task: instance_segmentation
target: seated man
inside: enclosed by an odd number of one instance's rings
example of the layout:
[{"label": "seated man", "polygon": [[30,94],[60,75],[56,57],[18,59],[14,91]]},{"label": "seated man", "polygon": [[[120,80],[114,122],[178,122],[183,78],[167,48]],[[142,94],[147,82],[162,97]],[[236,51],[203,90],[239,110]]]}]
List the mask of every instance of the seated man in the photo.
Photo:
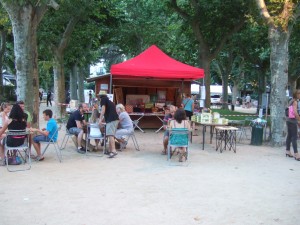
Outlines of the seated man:
[{"label": "seated man", "polygon": [[84,103],[80,104],[79,103],[78,109],[71,114],[69,118],[67,123],[67,127],[66,127],[70,134],[73,134],[77,136],[77,152],[83,154],[86,152],[85,148],[81,146],[81,144],[84,132],[83,127],[84,126],[87,124],[84,117],[84,112],[87,112],[88,110],[88,105]]},{"label": "seated man", "polygon": [[58,133],[56,132],[57,128],[57,122],[52,117],[53,114],[51,110],[49,109],[47,109],[43,111],[43,117],[45,121],[48,121],[47,124],[46,128],[40,129],[42,130],[35,128],[30,128],[30,131],[39,133],[39,135],[37,135],[34,137],[33,138],[33,145],[37,153],[37,156],[33,156],[31,157],[37,161],[41,161],[45,159],[44,158],[41,153],[41,146],[40,141],[47,142],[51,140],[49,139],[53,138],[53,142],[57,140]]},{"label": "seated man", "polygon": [[168,154],[167,153],[167,148],[169,140],[169,132],[167,128],[168,128],[169,122],[169,121],[174,119],[174,115],[176,110],[176,107],[173,105],[172,104],[169,108],[169,113],[166,114],[163,120],[163,127],[165,131],[164,134],[163,143],[164,149],[161,154],[164,155]]}]

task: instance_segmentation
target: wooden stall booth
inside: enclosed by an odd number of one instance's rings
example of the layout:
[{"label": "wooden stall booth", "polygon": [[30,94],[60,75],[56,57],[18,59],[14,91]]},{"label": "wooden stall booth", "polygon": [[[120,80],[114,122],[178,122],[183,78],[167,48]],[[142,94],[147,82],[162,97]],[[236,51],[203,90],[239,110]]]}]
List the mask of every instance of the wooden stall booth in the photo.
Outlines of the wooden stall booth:
[{"label": "wooden stall booth", "polygon": [[114,93],[114,101],[116,104],[121,103],[126,107],[127,112],[132,113],[131,115],[133,120],[141,117],[139,113],[144,115],[156,113],[151,117],[144,116],[139,122],[140,128],[161,128],[162,122],[158,119],[161,112],[161,119],[164,115],[164,107],[168,105],[173,105],[180,106],[184,94],[191,93],[191,81],[204,77],[204,73],[203,69],[196,68],[179,62],[168,56],[154,45],[135,57],[122,63],[116,64],[111,67],[111,74],[107,74],[102,76],[87,79],[88,82],[96,81],[96,94],[101,90],[106,90],[110,93]]}]

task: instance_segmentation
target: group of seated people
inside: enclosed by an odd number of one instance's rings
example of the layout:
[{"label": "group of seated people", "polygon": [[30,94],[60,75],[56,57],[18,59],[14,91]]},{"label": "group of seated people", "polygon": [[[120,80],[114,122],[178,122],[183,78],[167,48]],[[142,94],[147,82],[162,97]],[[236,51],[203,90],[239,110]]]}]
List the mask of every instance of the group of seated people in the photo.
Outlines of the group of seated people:
[{"label": "group of seated people", "polygon": [[[18,101],[12,106],[8,103],[2,103],[0,110],[0,165],[5,165],[4,147],[5,143],[9,146],[14,147],[20,146],[24,143],[24,139],[16,138],[12,136],[6,137],[5,131],[15,130],[30,131],[29,149],[33,145],[36,151],[36,155],[31,155],[31,157],[37,161],[43,161],[44,157],[41,152],[41,146],[40,142],[46,142],[51,140],[56,141],[58,134],[57,130],[58,128],[57,122],[52,118],[53,112],[49,109],[43,110],[43,118],[47,123],[46,128],[41,129],[33,128],[31,126],[32,117],[29,112],[24,109],[24,101]],[[95,125],[103,134],[105,126],[105,134],[108,139],[109,146],[108,157],[113,158],[118,154],[115,147],[115,140],[120,143],[120,148],[125,148],[127,143],[125,136],[132,134],[134,130],[132,120],[122,104],[115,105],[105,94],[99,94],[100,102],[100,107],[97,103],[93,104],[92,113],[88,123]],[[82,142],[84,133],[84,128],[87,124],[83,113],[89,110],[88,104],[83,103],[79,105],[78,109],[71,114],[68,120],[66,128],[70,134],[74,134],[77,138],[77,152],[82,153],[86,153],[86,149],[82,146]],[[173,128],[186,128],[190,131],[190,126],[189,122],[186,118],[186,114],[183,108],[178,109],[174,106],[169,106],[169,113],[166,113],[164,120],[164,127],[165,131],[163,141],[164,149],[162,153],[166,155],[169,137],[169,130]],[[180,147],[180,156],[179,161],[185,161],[186,157],[185,153],[186,149]],[[96,147],[98,149],[99,140],[95,139]],[[101,112],[98,111],[101,106]]]},{"label": "group of seated people", "polygon": [[[44,158],[41,153],[40,141],[49,141],[52,137],[55,141],[57,138],[57,125],[56,121],[52,117],[53,112],[49,109],[46,109],[43,113],[43,117],[47,122],[47,128],[39,129],[31,127],[32,118],[30,113],[25,110],[25,106],[24,101],[18,101],[11,106],[9,103],[2,103],[0,113],[1,120],[0,131],[0,165],[4,166],[6,162],[5,157],[4,148],[5,144],[10,147],[18,147],[24,144],[26,136],[22,136],[18,135],[15,136],[11,135],[7,136],[5,132],[8,131],[13,132],[17,131],[22,132],[29,131],[29,148],[30,150],[32,143],[37,153],[38,154],[34,155],[32,153],[31,157],[37,161],[42,161]],[[21,163],[20,159],[17,155],[17,153],[15,150],[12,156],[10,154],[8,162],[10,164],[17,165]],[[36,135],[32,134],[36,133]]]},{"label": "group of seated people", "polygon": [[[115,157],[117,153],[115,146],[115,139],[119,142],[122,149],[127,143],[125,137],[133,132],[133,124],[129,114],[125,111],[125,107],[121,104],[116,105],[111,101],[108,98],[106,94],[99,94],[101,111],[99,114],[99,108],[98,104],[93,104],[92,114],[89,121],[91,124],[95,124],[102,129],[102,134],[105,125],[105,132],[108,139],[109,147],[108,157],[111,158]],[[173,128],[186,128],[190,131],[190,124],[183,107],[178,109],[172,105],[169,108],[169,113],[166,113],[164,120],[164,126],[165,132],[163,141],[164,149],[161,154],[167,154],[167,149],[169,138],[169,130]],[[84,133],[84,128],[87,124],[83,113],[88,111],[88,105],[84,103],[79,104],[78,109],[71,114],[67,123],[67,129],[69,133],[77,136],[77,152],[82,154],[86,152],[86,148],[82,146],[82,141]],[[179,161],[186,161],[186,148],[179,148]],[[96,144],[96,148],[98,148],[99,141],[95,140]]]},{"label": "group of seated people", "polygon": [[[125,111],[125,107],[121,104],[116,105],[107,97],[106,93],[99,94],[101,111],[99,114],[99,108],[98,104],[94,103],[92,110],[92,114],[89,121],[91,124],[98,125],[102,130],[102,134],[105,126],[105,134],[108,139],[109,146],[108,157],[113,159],[117,154],[115,146],[115,139],[119,142],[122,148],[126,147],[127,142],[125,137],[133,132],[133,124],[131,119],[127,112]],[[77,138],[77,153],[86,153],[86,149],[82,145],[82,141],[84,133],[84,127],[87,126],[87,122],[85,120],[84,113],[89,110],[88,104],[84,103],[79,104],[78,109],[71,114],[68,120],[66,128],[70,134],[74,134]],[[95,139],[97,149],[98,148],[99,140]]]}]

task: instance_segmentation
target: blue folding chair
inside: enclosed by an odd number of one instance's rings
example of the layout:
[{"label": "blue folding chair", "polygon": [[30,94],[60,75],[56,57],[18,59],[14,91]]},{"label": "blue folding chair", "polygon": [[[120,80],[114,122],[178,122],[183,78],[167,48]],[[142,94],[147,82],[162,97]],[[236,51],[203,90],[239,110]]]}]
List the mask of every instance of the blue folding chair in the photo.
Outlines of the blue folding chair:
[{"label": "blue folding chair", "polygon": [[172,128],[169,133],[169,141],[167,151],[167,158],[170,164],[171,160],[171,158],[175,152],[175,149],[178,148],[186,148],[185,156],[186,158],[186,162],[188,161],[189,157],[189,139],[190,131],[186,128]]}]

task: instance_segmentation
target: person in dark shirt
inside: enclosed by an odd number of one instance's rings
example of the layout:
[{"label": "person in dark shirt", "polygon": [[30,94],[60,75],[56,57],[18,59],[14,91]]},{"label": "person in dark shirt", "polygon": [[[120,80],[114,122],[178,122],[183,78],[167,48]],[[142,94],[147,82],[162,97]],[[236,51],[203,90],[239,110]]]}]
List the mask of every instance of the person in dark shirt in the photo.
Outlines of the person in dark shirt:
[{"label": "person in dark shirt", "polygon": [[106,94],[106,92],[100,91],[100,94],[98,95],[100,98],[101,104],[100,102],[101,107],[100,122],[100,126],[104,121],[106,124],[106,136],[108,137],[109,141],[109,158],[114,158],[117,154],[115,147],[115,139],[114,139],[117,128],[119,122],[115,104],[111,101],[109,99]]},{"label": "person in dark shirt", "polygon": [[[47,108],[50,103],[50,106],[52,106],[52,104],[51,100],[52,94],[50,90],[49,90],[47,94]],[[49,104],[48,105],[48,103],[49,103]]]},{"label": "person in dark shirt", "polygon": [[92,93],[90,89],[89,94],[89,107],[92,107],[92,102],[93,104],[92,100],[93,102]]},{"label": "person in dark shirt", "polygon": [[86,125],[86,122],[84,118],[84,112],[87,112],[88,110],[88,105],[84,103],[80,104],[79,103],[78,109],[71,114],[69,118],[67,123],[67,127],[66,127],[70,134],[73,134],[77,136],[77,143],[78,147],[77,152],[80,153],[84,154],[86,152],[85,148],[81,146],[81,144],[84,132],[83,130],[83,126]]}]

